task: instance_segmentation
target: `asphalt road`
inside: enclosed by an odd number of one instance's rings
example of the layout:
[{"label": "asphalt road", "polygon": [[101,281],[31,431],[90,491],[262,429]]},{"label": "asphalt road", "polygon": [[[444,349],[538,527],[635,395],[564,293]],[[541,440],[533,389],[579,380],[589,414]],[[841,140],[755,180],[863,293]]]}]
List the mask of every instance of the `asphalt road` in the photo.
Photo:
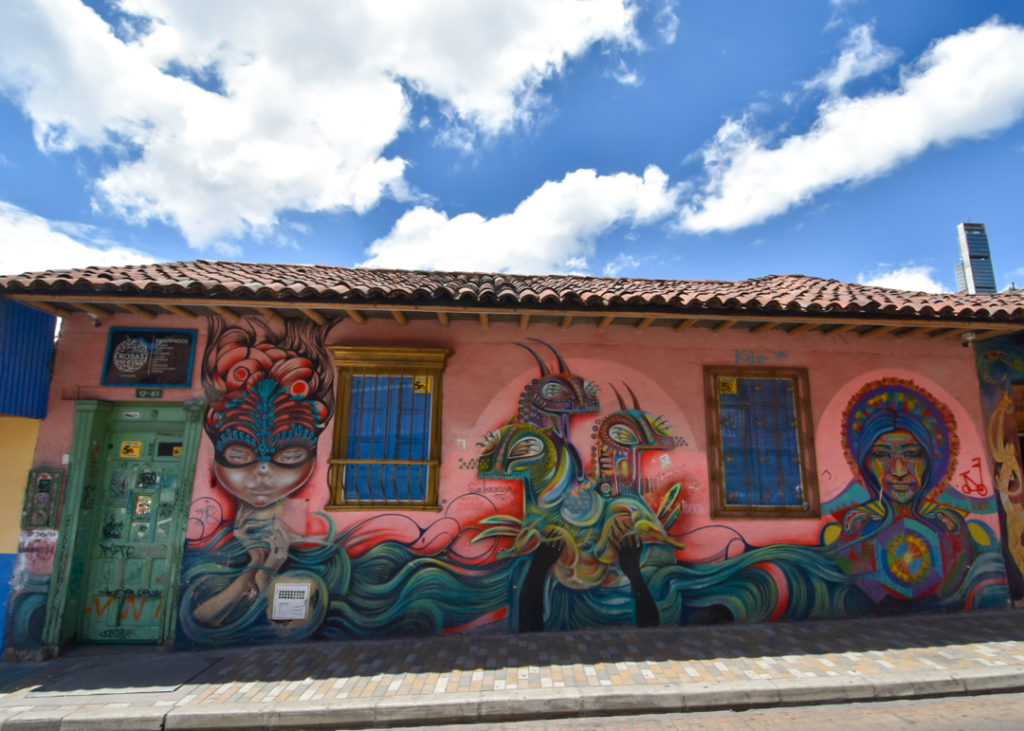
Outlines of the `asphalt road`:
[{"label": "asphalt road", "polygon": [[485,729],[489,731],[656,731],[702,729],[774,731],[798,731],[802,729],[869,728],[875,731],[989,731],[1024,728],[1024,694],[994,694],[897,701],[757,709],[739,712],[725,711],[698,713],[678,713],[635,716],[575,718],[496,724],[451,725],[431,727],[432,731],[471,731]]}]

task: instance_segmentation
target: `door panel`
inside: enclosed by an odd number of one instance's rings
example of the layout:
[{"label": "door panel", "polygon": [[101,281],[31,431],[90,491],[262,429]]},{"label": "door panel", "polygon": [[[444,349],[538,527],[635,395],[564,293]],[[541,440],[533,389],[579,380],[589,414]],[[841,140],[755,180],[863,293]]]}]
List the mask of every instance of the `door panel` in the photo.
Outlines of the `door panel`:
[{"label": "door panel", "polygon": [[181,486],[183,426],[169,425],[149,432],[119,426],[108,433],[105,445],[106,459],[97,502],[98,540],[92,541],[87,557],[85,601],[78,636],[84,642],[137,643],[163,643],[164,613],[175,588],[168,586],[169,559],[172,554],[171,540],[180,517],[176,515],[175,506]]}]

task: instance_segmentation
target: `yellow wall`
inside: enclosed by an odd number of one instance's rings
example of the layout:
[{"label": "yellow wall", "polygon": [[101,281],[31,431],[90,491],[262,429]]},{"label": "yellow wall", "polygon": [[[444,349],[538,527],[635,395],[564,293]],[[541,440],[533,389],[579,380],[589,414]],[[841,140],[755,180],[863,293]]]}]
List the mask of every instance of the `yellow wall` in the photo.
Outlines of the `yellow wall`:
[{"label": "yellow wall", "polygon": [[20,532],[20,524],[28,473],[31,467],[41,420],[0,415],[0,499],[5,510],[0,510],[0,553],[16,553]]}]

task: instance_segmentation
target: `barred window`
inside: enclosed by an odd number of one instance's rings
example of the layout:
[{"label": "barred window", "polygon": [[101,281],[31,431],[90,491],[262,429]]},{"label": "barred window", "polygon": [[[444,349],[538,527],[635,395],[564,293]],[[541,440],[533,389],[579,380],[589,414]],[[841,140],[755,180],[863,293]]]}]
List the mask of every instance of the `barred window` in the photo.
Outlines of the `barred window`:
[{"label": "barred window", "polygon": [[383,507],[436,508],[438,504],[438,479],[442,374],[449,350],[441,349],[334,346],[330,348],[334,356],[338,374],[338,406],[329,480],[331,488],[330,508],[364,508]]},{"label": "barred window", "polygon": [[804,369],[705,367],[712,517],[777,517],[781,515],[816,517],[819,513],[813,438],[810,426],[807,374]]}]

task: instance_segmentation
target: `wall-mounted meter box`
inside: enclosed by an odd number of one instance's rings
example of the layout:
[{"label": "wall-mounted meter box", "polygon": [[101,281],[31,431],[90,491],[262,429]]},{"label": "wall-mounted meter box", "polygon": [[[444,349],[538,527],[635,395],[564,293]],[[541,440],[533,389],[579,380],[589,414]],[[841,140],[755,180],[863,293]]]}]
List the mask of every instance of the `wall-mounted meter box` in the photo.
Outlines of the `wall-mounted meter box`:
[{"label": "wall-mounted meter box", "polygon": [[279,621],[296,620],[306,620],[309,615],[309,606],[312,586],[309,582],[290,582],[276,581],[273,587],[273,603],[271,619]]},{"label": "wall-mounted meter box", "polygon": [[25,504],[23,511],[21,527],[25,529],[38,529],[57,528],[56,523],[59,506],[61,502],[64,474],[64,470],[58,469],[43,468],[30,471]]}]

